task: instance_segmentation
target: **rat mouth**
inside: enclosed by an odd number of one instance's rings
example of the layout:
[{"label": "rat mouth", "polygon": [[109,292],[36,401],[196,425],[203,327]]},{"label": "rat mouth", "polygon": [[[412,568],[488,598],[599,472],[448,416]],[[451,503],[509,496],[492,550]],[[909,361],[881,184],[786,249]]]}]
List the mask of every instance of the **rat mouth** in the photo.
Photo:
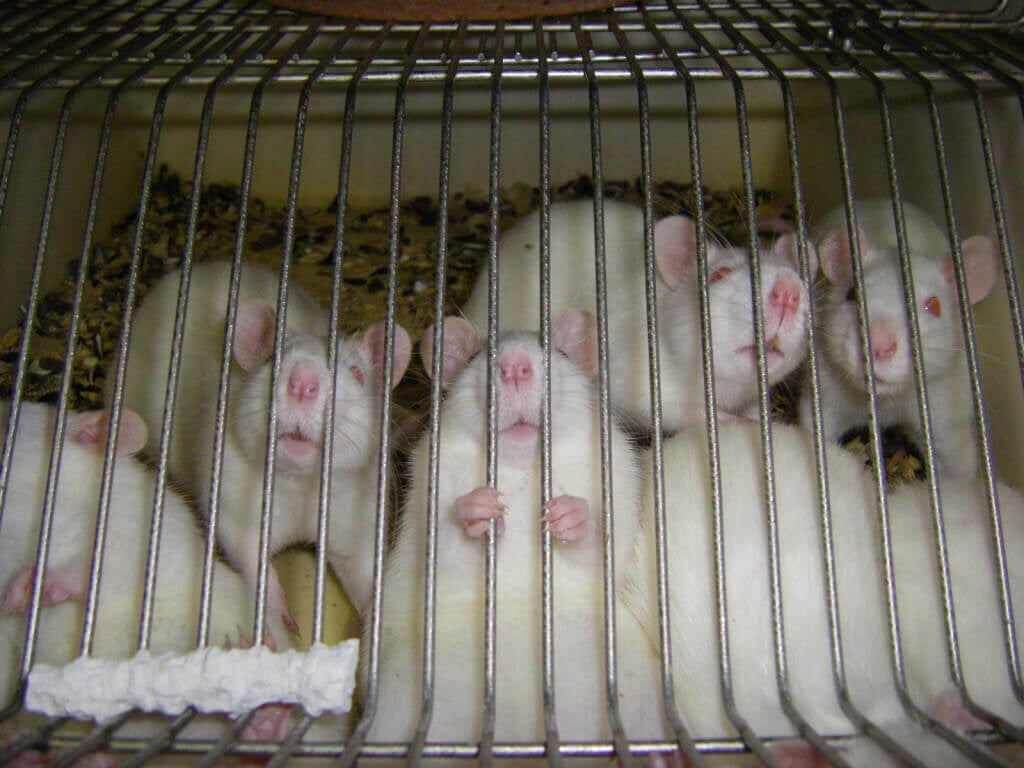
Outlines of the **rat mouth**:
[{"label": "rat mouth", "polygon": [[511,425],[500,430],[502,435],[517,441],[525,441],[535,439],[539,434],[540,430],[539,426],[522,420],[519,420]]},{"label": "rat mouth", "polygon": [[[778,365],[781,361],[785,359],[785,355],[780,346],[777,336],[765,341],[764,351],[767,367],[770,369]],[[757,359],[757,348],[756,344],[751,344],[737,349],[736,354],[741,357],[748,358],[756,365]]]},{"label": "rat mouth", "polygon": [[282,447],[292,458],[303,459],[313,454],[319,449],[319,445],[311,438],[305,435],[298,427],[289,432],[283,432],[278,435],[278,445]]}]

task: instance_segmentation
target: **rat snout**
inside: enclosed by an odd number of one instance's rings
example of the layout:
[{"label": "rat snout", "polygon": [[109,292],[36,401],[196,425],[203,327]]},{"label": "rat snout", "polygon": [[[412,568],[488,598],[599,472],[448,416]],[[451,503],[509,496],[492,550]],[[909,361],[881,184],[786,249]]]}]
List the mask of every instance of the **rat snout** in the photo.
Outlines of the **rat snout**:
[{"label": "rat snout", "polygon": [[316,365],[309,361],[296,362],[289,375],[287,389],[287,396],[290,403],[298,406],[302,406],[316,401],[320,391],[320,374]]},{"label": "rat snout", "polygon": [[886,320],[877,320],[872,322],[870,329],[870,336],[873,360],[875,366],[885,366],[892,361],[899,349],[899,344],[897,336],[891,324]]},{"label": "rat snout", "polygon": [[768,317],[776,327],[781,327],[800,312],[803,292],[802,284],[796,276],[787,274],[778,278],[772,286],[768,296]]},{"label": "rat snout", "polygon": [[517,390],[530,384],[534,379],[534,369],[530,357],[522,350],[514,349],[503,353],[500,357],[499,361],[500,375],[502,383]]}]

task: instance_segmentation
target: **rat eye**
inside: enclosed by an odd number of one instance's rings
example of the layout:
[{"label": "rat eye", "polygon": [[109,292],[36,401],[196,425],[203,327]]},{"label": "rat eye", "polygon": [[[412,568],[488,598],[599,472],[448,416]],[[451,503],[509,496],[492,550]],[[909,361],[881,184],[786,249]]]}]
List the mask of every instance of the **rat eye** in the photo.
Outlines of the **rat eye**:
[{"label": "rat eye", "polygon": [[363,372],[358,366],[353,365],[348,368],[350,372],[359,385],[363,385],[365,380]]},{"label": "rat eye", "polygon": [[856,286],[851,286],[846,295],[845,300],[848,302],[855,302],[857,299],[857,290]]},{"label": "rat eye", "polygon": [[733,272],[733,268],[728,266],[724,266],[715,270],[711,275],[708,282],[712,284],[721,280]]},{"label": "rat eye", "polygon": [[942,310],[940,298],[933,296],[925,300],[923,305],[925,310],[930,314],[936,317],[941,317]]}]

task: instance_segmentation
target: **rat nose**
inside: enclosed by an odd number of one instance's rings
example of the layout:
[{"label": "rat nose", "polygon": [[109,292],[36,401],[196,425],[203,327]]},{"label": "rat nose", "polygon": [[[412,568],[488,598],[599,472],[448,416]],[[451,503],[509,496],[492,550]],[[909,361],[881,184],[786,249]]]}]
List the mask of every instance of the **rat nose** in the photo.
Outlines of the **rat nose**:
[{"label": "rat nose", "polygon": [[516,386],[528,383],[533,379],[533,368],[529,357],[524,353],[516,351],[503,354],[499,362],[501,380],[505,384]]},{"label": "rat nose", "polygon": [[319,374],[315,365],[307,361],[300,361],[293,367],[288,380],[288,396],[289,400],[300,404],[306,401],[315,399],[319,391]]},{"label": "rat nose", "polygon": [[802,289],[800,281],[794,277],[788,276],[783,276],[776,281],[769,294],[769,305],[774,310],[773,315],[777,317],[780,324],[789,316],[796,314],[800,307]]},{"label": "rat nose", "polygon": [[899,346],[896,334],[890,324],[884,321],[877,321],[872,323],[870,330],[870,335],[873,358],[876,364],[884,364],[890,362],[896,354]]}]

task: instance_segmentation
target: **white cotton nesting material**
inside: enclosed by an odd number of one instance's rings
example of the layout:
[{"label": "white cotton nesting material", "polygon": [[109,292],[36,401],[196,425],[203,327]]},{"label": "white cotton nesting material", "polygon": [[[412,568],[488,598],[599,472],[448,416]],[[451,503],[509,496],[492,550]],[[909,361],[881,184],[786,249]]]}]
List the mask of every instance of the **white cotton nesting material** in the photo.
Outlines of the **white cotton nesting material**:
[{"label": "white cotton nesting material", "polygon": [[25,704],[27,709],[47,715],[97,720],[100,724],[132,710],[177,715],[191,707],[202,713],[220,713],[237,716],[268,703],[299,704],[311,717],[327,712],[340,714],[350,711],[358,654],[358,639],[331,646],[316,644],[307,651],[274,652],[265,647],[238,649],[207,648],[184,654],[168,653],[154,656],[145,651],[128,660],[81,658],[63,666],[35,665],[28,676]]}]

